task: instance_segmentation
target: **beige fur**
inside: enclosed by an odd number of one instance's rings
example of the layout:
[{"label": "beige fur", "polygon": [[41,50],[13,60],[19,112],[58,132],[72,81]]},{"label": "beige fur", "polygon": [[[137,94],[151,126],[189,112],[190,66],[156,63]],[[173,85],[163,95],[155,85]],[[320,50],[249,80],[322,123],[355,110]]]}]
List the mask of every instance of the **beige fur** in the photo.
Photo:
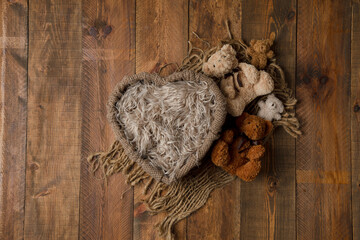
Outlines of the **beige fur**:
[{"label": "beige fur", "polygon": [[199,165],[200,164],[199,151],[204,142],[205,137],[207,137],[214,119],[213,112],[216,105],[215,93],[209,88],[209,84],[205,82],[181,81],[168,83],[162,86],[158,86],[154,84],[147,84],[139,82],[129,87],[121,98],[115,105],[118,111],[117,118],[119,123],[124,130],[126,138],[134,147],[141,157],[149,159],[152,165],[157,168],[163,170],[164,174],[168,175],[171,182],[176,177],[176,173],[187,161],[192,155],[196,156]]},{"label": "beige fur", "polygon": [[238,63],[238,61],[236,57],[236,51],[228,44],[226,44],[219,50],[212,55],[208,60],[208,61],[203,64],[202,71],[207,75],[211,77],[215,77],[220,78],[224,77],[224,75],[230,72],[235,68],[237,67]]},{"label": "beige fur", "polygon": [[235,73],[227,78],[221,80],[220,84],[220,88],[227,99],[227,109],[229,113],[233,116],[239,116],[244,112],[245,106],[257,97],[263,95],[265,95],[272,92],[274,88],[274,83],[270,75],[264,71],[259,71],[253,66],[249,64],[244,63],[240,63],[239,66],[240,71]]},{"label": "beige fur", "polygon": [[270,94],[267,98],[266,101],[260,101],[259,100],[258,105],[260,108],[259,112],[256,115],[266,120],[271,121],[275,119],[276,120],[280,120],[281,118],[281,114],[284,110],[284,107],[282,101],[277,98],[276,98],[274,94]]},{"label": "beige fur", "polygon": [[267,59],[270,59],[274,57],[274,52],[270,49],[275,39],[275,33],[270,34],[270,39],[260,40],[256,40],[254,39],[250,41],[250,45],[246,50],[246,54],[251,57],[251,64],[257,68],[259,69],[263,69],[266,67],[267,63]]}]

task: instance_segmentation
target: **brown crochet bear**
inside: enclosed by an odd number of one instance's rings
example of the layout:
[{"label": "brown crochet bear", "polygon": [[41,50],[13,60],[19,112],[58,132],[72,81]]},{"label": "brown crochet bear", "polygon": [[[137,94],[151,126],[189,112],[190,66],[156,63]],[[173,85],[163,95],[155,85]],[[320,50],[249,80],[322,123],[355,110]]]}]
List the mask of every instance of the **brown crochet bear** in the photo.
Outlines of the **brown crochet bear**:
[{"label": "brown crochet bear", "polygon": [[265,138],[272,130],[273,126],[271,122],[263,119],[254,115],[250,115],[244,112],[241,116],[236,119],[236,125],[237,129],[229,129],[224,131],[220,139],[216,143],[211,154],[211,159],[213,163],[233,175],[237,176],[246,182],[254,180],[260,171],[261,167],[261,163],[260,158],[265,154],[265,148],[261,144],[261,140]]},{"label": "brown crochet bear", "polygon": [[256,40],[254,39],[250,41],[250,45],[251,46],[246,49],[246,54],[250,56],[251,58],[251,64],[255,66],[255,67],[259,69],[263,69],[266,67],[268,58],[270,59],[274,57],[274,53],[270,48],[273,44],[275,38],[275,34],[273,32],[270,36],[270,39],[260,40]]}]

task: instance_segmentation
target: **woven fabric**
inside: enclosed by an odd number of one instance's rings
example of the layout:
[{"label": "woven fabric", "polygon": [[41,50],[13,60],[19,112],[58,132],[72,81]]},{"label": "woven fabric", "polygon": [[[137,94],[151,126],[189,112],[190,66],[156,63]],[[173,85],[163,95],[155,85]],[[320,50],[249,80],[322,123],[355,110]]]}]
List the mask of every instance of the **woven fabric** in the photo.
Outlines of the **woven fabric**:
[{"label": "woven fabric", "polygon": [[[211,79],[202,74],[189,71],[181,71],[164,78],[156,74],[142,73],[126,77],[120,82],[116,86],[110,97],[108,105],[108,119],[116,135],[117,139],[123,147],[126,154],[135,161],[149,174],[156,180],[168,184],[181,178],[187,174],[192,168],[200,164],[199,160],[203,158],[209,149],[213,141],[218,138],[218,135],[224,122],[226,115],[225,99],[215,82]],[[203,143],[197,151],[197,153],[189,157],[181,166],[177,167],[173,175],[166,174],[158,165],[141,156],[134,145],[128,142],[125,130],[118,118],[119,112],[117,104],[129,88],[140,81],[145,84],[154,84],[158,86],[162,86],[170,82],[185,81],[191,81],[197,83],[206,83],[211,91],[215,96],[215,104],[211,111],[212,117],[212,121],[208,133],[204,138]],[[191,109],[184,109],[184,111],[191,111]]]}]

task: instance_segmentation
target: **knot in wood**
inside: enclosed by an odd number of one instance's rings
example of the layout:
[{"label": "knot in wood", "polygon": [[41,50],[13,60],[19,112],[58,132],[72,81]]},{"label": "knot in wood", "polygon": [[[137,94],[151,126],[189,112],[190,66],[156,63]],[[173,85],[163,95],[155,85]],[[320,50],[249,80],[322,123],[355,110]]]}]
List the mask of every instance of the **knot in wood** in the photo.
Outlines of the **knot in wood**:
[{"label": "knot in wood", "polygon": [[295,14],[295,12],[294,11],[290,11],[287,16],[288,20],[290,20],[294,18]]},{"label": "knot in wood", "polygon": [[354,112],[359,112],[360,108],[360,107],[357,103],[354,107]]},{"label": "knot in wood", "polygon": [[89,33],[92,37],[97,38],[97,37],[99,33],[97,29],[95,29],[97,28],[93,26],[89,28]]},{"label": "knot in wood", "polygon": [[103,30],[104,36],[104,38],[112,32],[112,27],[109,25],[105,25],[107,26],[104,26]]},{"label": "knot in wood", "polygon": [[269,192],[277,191],[276,190],[276,188],[278,183],[278,179],[276,177],[270,176],[268,179],[268,186]]}]

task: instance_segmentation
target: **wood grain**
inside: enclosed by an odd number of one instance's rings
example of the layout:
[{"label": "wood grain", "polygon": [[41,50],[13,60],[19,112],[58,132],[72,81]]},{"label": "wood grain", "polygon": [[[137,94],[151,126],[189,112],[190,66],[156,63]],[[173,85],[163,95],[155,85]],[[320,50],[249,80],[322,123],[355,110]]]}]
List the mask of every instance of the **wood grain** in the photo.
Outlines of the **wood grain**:
[{"label": "wood grain", "polygon": [[121,81],[123,76],[133,74],[135,70],[135,0],[124,0],[120,2],[111,0],[102,1],[98,0],[82,0],[82,7],[82,92],[81,96],[82,112],[82,142],[81,153],[82,157],[81,172],[80,211],[80,239],[132,239],[133,221],[133,191],[130,186],[125,183],[125,177],[120,173],[110,177],[107,185],[103,180],[98,179],[102,177],[100,173],[94,177],[86,160],[87,156],[94,152],[107,150],[114,140],[114,136],[106,117],[106,106],[108,98],[117,82]]},{"label": "wood grain", "polygon": [[28,6],[26,1],[20,1],[15,4],[5,1],[1,1],[0,22],[0,55],[1,63],[0,70],[1,74],[0,87],[0,194],[0,239],[21,239],[24,235],[24,220],[25,214],[24,210],[25,188],[26,140],[27,98],[27,35],[28,31],[27,26]]},{"label": "wood grain", "polygon": [[360,240],[360,231],[359,233],[360,225],[360,164],[359,160],[360,152],[360,43],[360,3],[358,2],[352,4],[352,25],[351,48],[351,106],[351,148],[352,170],[352,202],[353,240]]},{"label": "wood grain", "polygon": [[26,190],[25,209],[25,239],[78,239],[79,207],[80,157],[81,111],[80,95],[81,85],[81,6],[77,1],[55,2],[41,0],[43,1],[31,1],[29,5],[29,49],[28,72],[28,111],[27,144]]},{"label": "wood grain", "polygon": [[195,47],[200,45],[203,48],[207,46],[206,44],[202,45],[199,44],[204,44],[192,33],[195,33],[205,40],[208,41],[211,46],[217,46],[220,41],[228,37],[228,33],[226,29],[226,21],[230,20],[230,27],[234,38],[240,38],[242,33],[241,32],[242,10],[241,5],[241,1],[226,0],[220,1],[200,1],[190,0],[189,17],[189,37]]},{"label": "wood grain", "polygon": [[[297,110],[304,134],[296,141],[279,128],[267,145],[267,153],[264,159],[262,172],[254,182],[244,183],[238,180],[222,189],[215,190],[204,207],[179,224],[175,229],[178,239],[360,239],[360,43],[360,2],[356,0],[241,0],[201,1],[137,0],[68,0],[64,1],[46,0],[33,1],[17,0],[1,0],[0,21],[0,56],[1,60],[0,101],[0,239],[161,239],[153,226],[165,216],[150,216],[140,203],[142,188],[134,190],[124,183],[125,179],[121,174],[113,175],[106,185],[99,174],[94,177],[85,159],[91,153],[108,149],[115,137],[107,122],[105,104],[115,84],[125,75],[144,71],[157,72],[165,63],[180,62],[187,52],[187,39],[192,40],[194,46],[205,48],[206,44],[195,37],[194,32],[214,46],[227,35],[225,21],[230,19],[230,27],[235,38],[243,37],[246,42],[253,38],[261,39],[269,36],[270,32],[275,32],[276,40],[273,48],[279,65],[283,68],[290,87],[295,90],[299,103]],[[172,64],[161,73],[165,76],[176,68]]]},{"label": "wood grain", "polygon": [[[177,1],[155,0],[142,0],[136,2],[136,72],[139,73],[144,71],[151,72],[158,72],[161,67],[168,63],[180,63],[182,59],[186,56],[187,51],[188,21],[188,1],[184,0]],[[139,201],[142,194],[142,188],[135,188],[135,211],[136,215],[134,219],[134,239],[160,239],[154,225],[165,217],[163,213],[156,216],[150,216],[148,213],[141,210],[142,206]],[[177,225],[175,230],[176,234],[179,239],[185,239],[186,227],[185,220]],[[176,69],[175,65],[171,65],[162,72],[162,76],[168,74]]]},{"label": "wood grain", "polygon": [[[350,83],[350,73],[351,69],[350,60],[351,1],[315,1],[305,0],[298,3],[297,46],[297,69],[296,94],[299,101],[297,112],[302,122],[304,135],[297,141],[296,150],[296,170],[303,179],[313,179],[314,181],[303,182],[297,178],[296,196],[297,202],[296,206],[297,214],[297,239],[352,239],[351,200],[351,169],[350,148],[351,144],[350,135],[350,96],[351,92]],[[332,178],[333,182],[325,181],[328,176]]]},{"label": "wood grain", "polygon": [[[266,145],[267,152],[263,159],[262,170],[259,176],[251,183],[241,182],[241,239],[295,239],[296,235],[295,194],[295,140],[282,129],[276,129],[274,134]],[[295,81],[296,49],[296,0],[269,1],[263,0],[247,1],[243,2],[242,25],[242,32],[244,40],[249,43],[251,39],[261,39],[268,38],[271,32],[275,32],[276,38],[273,49],[276,54],[277,63],[284,69],[286,80],[290,88],[294,89]]]},{"label": "wood grain", "polygon": [[[240,181],[236,180],[222,189],[218,189],[214,191],[204,207],[189,217],[187,221],[187,235],[188,239],[240,239]],[[190,38],[194,45],[203,48],[207,46],[201,43],[191,32],[197,33],[200,37],[208,41],[212,46],[216,46],[220,41],[228,36],[226,29],[225,21],[230,20],[231,24],[231,28],[234,36],[239,38],[241,35],[241,2],[237,1],[190,1],[189,16],[189,30]]]}]

